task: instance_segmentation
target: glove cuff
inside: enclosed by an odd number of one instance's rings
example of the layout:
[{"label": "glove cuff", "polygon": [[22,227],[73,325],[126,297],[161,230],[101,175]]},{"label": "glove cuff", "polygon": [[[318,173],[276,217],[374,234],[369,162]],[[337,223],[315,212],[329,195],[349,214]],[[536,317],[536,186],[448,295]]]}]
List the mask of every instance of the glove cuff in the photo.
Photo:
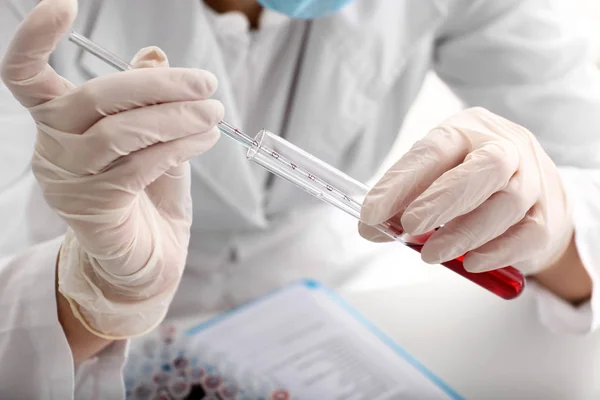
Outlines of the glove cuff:
[{"label": "glove cuff", "polygon": [[[69,227],[60,252],[60,259],[58,265],[59,292],[68,300],[74,315],[88,331],[99,337],[111,340],[120,340],[143,335],[154,329],[163,321],[178,286],[178,278],[172,283],[163,287],[153,295],[139,299],[132,296],[127,296],[126,293],[135,291],[135,288],[122,287],[102,280],[96,272],[95,268],[97,261],[91,258],[79,245],[73,231]],[[142,269],[151,276],[156,274],[145,269],[156,269],[157,265],[147,265]]]}]

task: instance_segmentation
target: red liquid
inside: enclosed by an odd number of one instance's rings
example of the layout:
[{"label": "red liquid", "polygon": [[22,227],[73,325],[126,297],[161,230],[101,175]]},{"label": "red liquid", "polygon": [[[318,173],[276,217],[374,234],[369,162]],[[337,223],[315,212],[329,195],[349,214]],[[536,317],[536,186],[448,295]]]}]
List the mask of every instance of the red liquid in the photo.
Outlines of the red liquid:
[{"label": "red liquid", "polygon": [[[525,285],[525,279],[521,273],[515,268],[510,266],[495,270],[478,273],[471,273],[465,270],[463,264],[464,255],[452,260],[441,264],[458,274],[497,295],[508,300],[513,299],[519,296],[523,290]],[[423,245],[406,244],[407,246],[421,253]]]},{"label": "red liquid", "polygon": [[[519,296],[523,290],[525,285],[525,279],[521,272],[511,266],[489,271],[478,273],[471,273],[465,270],[463,265],[464,255],[450,261],[442,263],[442,265],[483,288],[507,300],[513,299]],[[389,219],[386,224],[387,231],[392,233],[396,237],[401,239],[405,245],[419,252],[420,253],[424,244],[433,233],[433,231],[422,235],[403,237],[403,230],[398,222],[393,219]]]}]

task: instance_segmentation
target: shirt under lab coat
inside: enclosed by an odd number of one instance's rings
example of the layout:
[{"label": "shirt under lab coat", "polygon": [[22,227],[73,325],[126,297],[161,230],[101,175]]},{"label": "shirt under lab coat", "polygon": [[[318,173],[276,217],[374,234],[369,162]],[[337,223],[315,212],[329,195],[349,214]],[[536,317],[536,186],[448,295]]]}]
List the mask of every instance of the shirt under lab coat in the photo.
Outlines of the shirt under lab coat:
[{"label": "shirt under lab coat", "polygon": [[[225,104],[227,121],[252,133],[263,126],[284,135],[288,140],[360,180],[368,180],[388,153],[428,71],[433,69],[467,105],[483,106],[530,129],[560,168],[574,209],[577,247],[584,263],[596,283],[600,265],[600,208],[594,201],[600,193],[600,75],[588,60],[586,42],[572,33],[546,0],[468,0],[357,0],[336,15],[307,24],[270,12],[264,14],[260,32],[248,33],[240,15],[215,16],[199,1],[121,0],[79,0],[80,14],[73,28],[127,59],[143,46],[158,45],[167,52],[172,66],[205,68],[215,73],[221,82],[216,97]],[[245,160],[244,151],[231,141],[223,138],[211,151],[192,161],[194,216],[188,264],[169,317],[216,311],[247,301],[287,282],[311,276],[333,286],[339,285],[382,249],[357,237],[355,221],[338,218],[318,207],[316,201],[281,180],[269,181],[266,175]],[[118,342],[74,371],[70,351],[56,315],[55,264],[65,226],[46,206],[29,165],[36,130],[28,114],[0,84],[0,256],[0,398],[118,398],[124,394],[120,374],[126,342]],[[597,284],[591,302],[575,309],[542,290],[536,289],[541,318],[551,329],[582,333],[598,326]],[[50,62],[62,76],[77,84],[114,70],[70,44],[61,42]],[[0,56],[20,20],[34,5],[36,0],[0,0]]]}]

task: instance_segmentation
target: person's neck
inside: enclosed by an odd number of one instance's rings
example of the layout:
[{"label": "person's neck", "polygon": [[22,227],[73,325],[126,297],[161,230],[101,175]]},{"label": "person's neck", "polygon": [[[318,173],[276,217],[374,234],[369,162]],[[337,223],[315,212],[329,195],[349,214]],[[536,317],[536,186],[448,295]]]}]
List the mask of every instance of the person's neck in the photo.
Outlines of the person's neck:
[{"label": "person's neck", "polygon": [[231,11],[238,11],[244,14],[248,19],[253,30],[258,27],[260,15],[262,11],[262,6],[255,0],[204,0],[205,5],[206,4],[218,13],[225,13]]}]

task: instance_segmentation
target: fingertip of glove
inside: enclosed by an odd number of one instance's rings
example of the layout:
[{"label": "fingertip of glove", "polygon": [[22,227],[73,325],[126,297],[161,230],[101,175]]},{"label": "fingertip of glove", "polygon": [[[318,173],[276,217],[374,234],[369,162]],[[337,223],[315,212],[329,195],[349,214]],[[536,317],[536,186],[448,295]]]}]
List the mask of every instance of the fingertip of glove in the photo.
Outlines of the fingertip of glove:
[{"label": "fingertip of glove", "polygon": [[373,212],[372,207],[369,203],[365,202],[361,207],[360,219],[364,224],[369,225],[374,225],[373,222]]},{"label": "fingertip of glove", "polygon": [[425,244],[421,250],[421,257],[422,261],[428,264],[438,264],[448,260],[444,260],[440,257],[440,253],[437,248],[431,246],[431,244]]},{"label": "fingertip of glove", "polygon": [[371,226],[376,225],[384,221],[386,219],[382,219],[382,210],[380,206],[378,206],[378,201],[370,193],[365,199],[361,207],[361,213],[360,218],[363,223]]},{"label": "fingertip of glove", "polygon": [[185,157],[180,159],[176,159],[171,166],[175,166],[187,161],[194,157],[204,153],[208,151],[214,147],[220,138],[221,135],[218,127],[215,126],[210,129],[193,135],[182,140],[178,146],[181,146],[182,153],[185,153]]},{"label": "fingertip of glove", "polygon": [[205,96],[209,96],[215,93],[218,87],[218,80],[216,76],[212,73],[206,70],[196,70],[196,76],[198,80],[199,84],[199,89]]},{"label": "fingertip of glove", "polygon": [[216,111],[217,119],[217,123],[221,122],[224,118],[225,114],[225,108],[222,102],[218,100],[214,99],[211,99],[216,103],[215,107],[217,107],[217,113]]},{"label": "fingertip of glove", "polygon": [[463,261],[463,266],[466,271],[470,273],[480,273],[495,269],[489,265],[486,261],[486,257],[474,252],[470,252],[466,254],[466,255]]},{"label": "fingertip of glove", "polygon": [[221,135],[221,133],[217,126],[215,126],[208,132],[209,134],[213,139],[213,146],[218,141]]},{"label": "fingertip of glove", "polygon": [[[43,0],[37,6],[40,11],[40,15],[35,11],[29,14],[29,18],[35,18],[39,15],[43,20],[45,26],[50,20],[52,23],[52,29],[58,33],[66,33],[71,26],[76,18],[78,11],[78,1],[74,0]],[[52,14],[50,19],[48,14]]]},{"label": "fingertip of glove", "polygon": [[388,242],[393,240],[375,228],[369,225],[362,222],[359,222],[358,226],[358,230],[361,237],[372,242],[377,243]]},{"label": "fingertip of glove", "polygon": [[206,147],[204,151],[206,151],[215,146],[218,141],[219,141],[221,134],[219,129],[216,126],[204,134],[205,138]]},{"label": "fingertip of glove", "polygon": [[202,101],[202,106],[208,111],[209,119],[209,124],[211,127],[216,125],[224,119],[225,109],[223,103],[218,100],[210,98],[206,100]]},{"label": "fingertip of glove", "polygon": [[377,225],[387,220],[397,214],[396,205],[397,201],[396,201],[401,194],[394,190],[395,185],[389,182],[393,181],[391,175],[386,174],[369,192],[363,201],[361,208],[361,220],[369,225]]},{"label": "fingertip of glove", "polygon": [[405,212],[401,218],[401,224],[405,232],[412,235],[421,234],[425,232],[420,232],[419,225],[421,225],[421,219],[413,213],[409,212]]},{"label": "fingertip of glove", "polygon": [[133,58],[131,63],[134,68],[144,68],[165,67],[169,66],[168,58],[164,51],[160,48],[155,46],[151,46],[141,49]]}]

